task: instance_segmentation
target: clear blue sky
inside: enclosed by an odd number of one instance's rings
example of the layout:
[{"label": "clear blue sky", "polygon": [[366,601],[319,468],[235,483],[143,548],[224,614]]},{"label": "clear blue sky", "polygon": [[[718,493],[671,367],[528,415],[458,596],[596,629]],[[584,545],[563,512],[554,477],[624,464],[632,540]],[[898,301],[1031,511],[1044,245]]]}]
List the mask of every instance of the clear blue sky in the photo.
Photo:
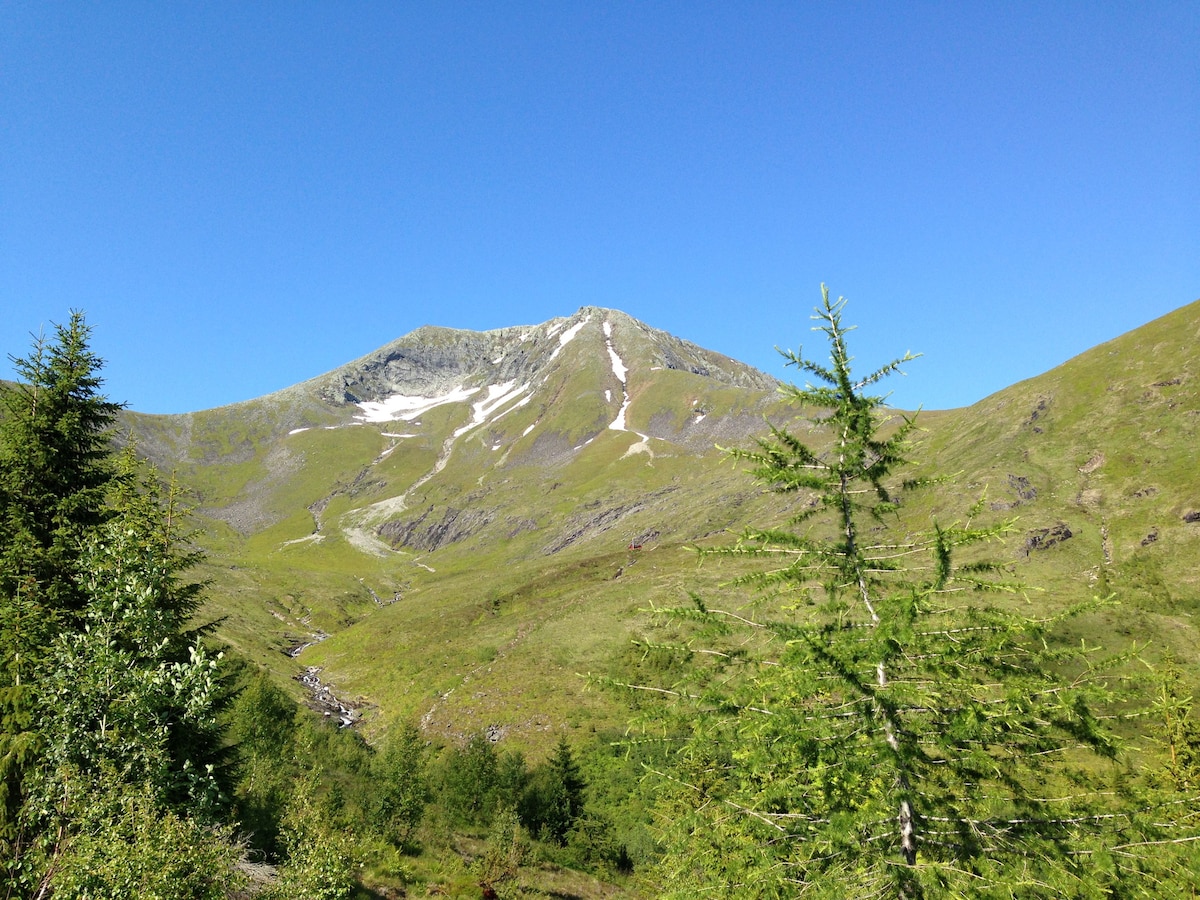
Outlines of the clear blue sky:
[{"label": "clear blue sky", "polygon": [[590,305],[612,306],[668,331],[783,376],[774,345],[823,352],[807,321],[822,282],[851,299],[847,317],[861,326],[852,347],[864,368],[910,349],[926,355],[892,386],[897,406],[939,408],[969,403],[1200,297],[1200,3],[599,3],[53,3],[0,0],[0,353],[25,353],[31,332],[82,308],[93,325],[111,396],[145,412],[181,412],[251,398],[327,371],[426,323],[474,329],[536,323]]}]

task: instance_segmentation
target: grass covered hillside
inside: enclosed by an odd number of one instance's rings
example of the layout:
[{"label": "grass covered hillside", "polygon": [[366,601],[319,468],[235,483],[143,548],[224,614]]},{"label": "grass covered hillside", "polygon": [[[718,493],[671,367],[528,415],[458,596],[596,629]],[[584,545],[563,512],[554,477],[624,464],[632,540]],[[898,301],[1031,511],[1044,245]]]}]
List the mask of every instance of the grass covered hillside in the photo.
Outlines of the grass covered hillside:
[{"label": "grass covered hillside", "polygon": [[[610,698],[590,693],[577,673],[608,669],[621,654],[650,597],[681,595],[697,583],[696,560],[685,548],[740,526],[747,516],[768,515],[776,501],[751,487],[715,446],[745,442],[771,420],[791,417],[767,376],[652,329],[618,312],[589,308],[539,327],[478,334],[426,328],[334,373],[257,401],[178,417],[128,417],[139,446],[195,490],[204,530],[212,616],[224,618],[219,633],[233,648],[288,680],[303,667],[315,666],[360,713],[365,734],[379,736],[392,722],[417,718],[429,732],[454,740],[487,727],[536,752],[547,749],[567,726],[618,724],[623,715]],[[309,643],[294,660],[285,653]]]},{"label": "grass covered hillside", "polygon": [[[394,721],[417,719],[432,734],[453,739],[487,728],[525,748],[544,750],[564,728],[617,724],[625,714],[606,696],[587,692],[580,674],[617,666],[650,605],[674,602],[689,591],[714,592],[729,573],[698,565],[690,547],[783,515],[779,499],[756,489],[715,446],[746,446],[767,424],[794,420],[765,376],[667,336],[616,312],[591,308],[541,326],[478,334],[426,328],[338,371],[257,401],[180,417],[129,417],[140,446],[196,490],[205,526],[211,612],[223,616],[222,638],[284,679],[311,665],[362,713],[365,733],[378,736]],[[1194,473],[1200,304],[1191,305],[966,409],[921,413],[917,456],[929,472],[955,474],[942,488],[915,501],[914,512],[952,520],[983,494],[988,516],[1016,520],[1003,554],[1031,590],[1028,603],[1054,606],[1112,592],[1122,604],[1087,627],[1095,639],[1153,641],[1152,655],[1168,649],[1187,660],[1194,652],[1200,498]],[[394,396],[415,398],[393,419],[364,412]],[[284,651],[310,643],[293,661]]]},{"label": "grass covered hillside", "polygon": [[1195,451],[1200,413],[1200,303],[1193,303],[1123,336],[1099,346],[1038,377],[1017,384],[967,408],[928,416],[920,454],[930,471],[955,472],[962,492],[940,495],[930,509],[945,514],[961,511],[967,498],[986,490],[990,512],[1015,518],[1016,532],[1005,551],[1023,580],[1042,589],[1029,602],[1055,605],[1077,601],[1091,594],[1114,597],[1118,604],[1091,624],[1088,638],[1103,645],[1148,644],[1146,656],[1152,660],[1167,651],[1188,662],[1195,659],[1200,611],[1200,488]]}]

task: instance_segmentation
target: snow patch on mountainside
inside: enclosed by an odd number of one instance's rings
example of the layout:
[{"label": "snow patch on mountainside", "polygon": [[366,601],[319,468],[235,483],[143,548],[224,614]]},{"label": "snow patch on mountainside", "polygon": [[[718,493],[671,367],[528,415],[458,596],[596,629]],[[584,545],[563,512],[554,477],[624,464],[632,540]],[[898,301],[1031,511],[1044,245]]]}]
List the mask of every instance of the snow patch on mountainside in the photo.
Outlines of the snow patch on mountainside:
[{"label": "snow patch on mountainside", "polygon": [[617,416],[612,423],[608,426],[610,430],[629,431],[626,427],[626,414],[630,404],[630,398],[627,384],[628,368],[616,351],[612,341],[612,327],[610,322],[606,321],[603,325],[603,331],[613,372],[621,384],[623,401]]},{"label": "snow patch on mountainside", "polygon": [[[397,552],[379,535],[379,525],[401,514],[407,507],[407,497],[442,471],[449,461],[458,439],[470,431],[488,422],[495,422],[510,412],[527,404],[531,398],[529,382],[516,387],[514,381],[484,387],[485,397],[471,404],[471,420],[444,439],[439,455],[432,468],[413,482],[398,495],[343,514],[339,521],[342,532],[350,543],[362,552],[378,556],[390,555]],[[376,404],[359,404],[368,415],[389,415],[378,421],[411,420],[428,410],[447,403],[463,401],[478,393],[481,389],[459,387],[448,394],[435,398],[395,396]],[[380,455],[380,461],[395,449],[395,444]],[[393,439],[413,436],[392,434]],[[501,445],[497,443],[490,448],[497,451]]]},{"label": "snow patch on mountainside", "polygon": [[550,361],[556,358],[560,351],[576,337],[579,332],[590,320],[590,313],[582,320],[559,335],[559,346],[555,348],[550,357]]},{"label": "snow patch on mountainside", "polygon": [[363,422],[413,421],[424,413],[434,408],[445,404],[464,401],[476,393],[479,389],[460,386],[445,394],[435,397],[412,396],[396,394],[381,401],[367,401],[357,404],[363,413],[354,417]]},{"label": "snow patch on mountainside", "polygon": [[617,353],[612,342],[612,327],[610,322],[606,321],[603,326],[603,330],[606,340],[606,346],[610,359],[613,372],[616,377],[624,386],[627,380],[628,368]]},{"label": "snow patch on mountainside", "polygon": [[[622,458],[625,458],[638,453],[646,453],[653,458],[654,454],[649,445],[649,436],[629,429],[626,424],[626,415],[631,402],[628,386],[628,375],[629,369],[615,349],[612,338],[612,327],[610,322],[606,321],[603,326],[607,351],[609,355],[613,373],[621,383],[623,401],[617,416],[609,426],[610,430],[622,431],[636,435],[641,439],[628,448]],[[612,396],[606,390],[606,398]]]},{"label": "snow patch on mountainside", "polygon": [[[491,385],[487,388],[487,398],[472,404],[472,419],[468,424],[456,430],[453,436],[458,437],[487,421],[489,416],[497,410],[526,393],[530,387],[528,383],[515,388],[512,381],[503,384]],[[529,398],[527,395],[522,402],[501,413],[502,415],[528,402]]]},{"label": "snow patch on mountainside", "polygon": [[627,392],[624,393],[624,398],[617,416],[609,426],[609,430],[627,431],[626,422],[626,414],[631,401]]}]

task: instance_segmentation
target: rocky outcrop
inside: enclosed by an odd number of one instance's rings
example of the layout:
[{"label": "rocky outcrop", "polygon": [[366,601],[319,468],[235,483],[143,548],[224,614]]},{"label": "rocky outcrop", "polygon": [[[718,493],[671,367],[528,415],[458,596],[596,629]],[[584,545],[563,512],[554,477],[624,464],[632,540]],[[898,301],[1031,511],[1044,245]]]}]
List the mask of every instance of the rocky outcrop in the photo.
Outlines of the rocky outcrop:
[{"label": "rocky outcrop", "polygon": [[434,507],[430,506],[424,513],[414,519],[387,522],[378,528],[378,535],[396,548],[401,547],[429,552],[462,540],[481,530],[493,521],[495,514],[493,510],[447,508],[439,518],[435,514]]},{"label": "rocky outcrop", "polygon": [[1075,535],[1066,523],[1060,522],[1050,527],[1034,529],[1029,532],[1023,545],[1024,555],[1029,556],[1031,552],[1045,550],[1066,541]]},{"label": "rocky outcrop", "polygon": [[433,396],[447,392],[467,382],[478,380],[501,382],[516,379],[533,363],[524,352],[508,353],[512,346],[520,343],[521,329],[506,329],[490,332],[475,332],[426,326],[322,378],[320,388],[321,397],[331,402],[355,404],[370,400],[380,400],[394,394]]},{"label": "rocky outcrop", "polygon": [[1014,509],[1026,503],[1036,500],[1038,493],[1037,489],[1032,483],[1028,477],[1022,475],[1010,474],[1006,477],[1008,484],[1016,498],[1012,500],[998,500],[990,503],[990,508],[994,511],[1002,511]]},{"label": "rocky outcrop", "polygon": [[[571,517],[554,540],[543,548],[545,555],[552,555],[561,551],[581,540],[588,539],[609,531],[629,516],[642,512],[657,504],[665,497],[674,492],[675,488],[666,488],[643,497],[612,505],[593,504]],[[644,530],[630,536],[630,540],[638,544],[647,539],[646,535],[657,536],[658,530]]]}]

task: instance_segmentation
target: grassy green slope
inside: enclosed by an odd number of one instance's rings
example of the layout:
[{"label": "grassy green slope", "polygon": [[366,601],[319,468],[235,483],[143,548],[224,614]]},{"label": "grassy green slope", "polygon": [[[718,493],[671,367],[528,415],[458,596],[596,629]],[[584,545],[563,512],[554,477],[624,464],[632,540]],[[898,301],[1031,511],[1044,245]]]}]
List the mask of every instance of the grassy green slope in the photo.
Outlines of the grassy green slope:
[{"label": "grassy green slope", "polygon": [[[734,386],[666,365],[651,332],[620,316],[607,334],[600,331],[602,311],[591,310],[572,321],[588,320],[569,345],[551,339],[529,398],[473,428],[469,401],[435,407],[411,423],[352,424],[350,408],[304,398],[300,387],[253,402],[181,417],[130,417],[141,444],[196,492],[210,558],[203,573],[212,584],[206,615],[223,618],[220,637],[287,680],[303,665],[319,665],[341,694],[362,703],[370,734],[401,718],[422,718],[430,731],[453,737],[493,725],[533,751],[549,745],[566,722],[600,725],[621,719],[608,697],[586,693],[577,673],[606,669],[623,648],[649,596],[679,598],[694,582],[695,559],[685,546],[739,524],[744,507],[769,503],[712,446],[719,437],[739,441],[785,411],[769,391]],[[606,335],[617,341],[629,375],[628,431],[611,430],[624,396],[605,345]],[[294,660],[283,652],[322,633],[332,635]],[[737,377],[737,363],[717,361]]]},{"label": "grassy green slope", "polygon": [[[710,445],[701,453],[679,443],[609,429],[620,387],[603,356],[563,353],[561,375],[549,379],[542,399],[461,440],[439,475],[413,494],[407,514],[426,514],[426,522],[443,522],[451,511],[469,510],[492,517],[486,526],[442,547],[404,551],[420,564],[411,566],[402,599],[305,652],[305,662],[322,666],[340,689],[378,706],[377,728],[399,718],[418,718],[429,732],[453,739],[490,726],[535,752],[551,745],[560,729],[573,724],[599,727],[620,722],[623,714],[607,696],[587,692],[581,673],[607,670],[625,646],[652,598],[677,600],[697,584],[696,561],[687,546],[740,524],[745,507],[769,503]],[[693,405],[743,413],[760,429],[764,413],[780,411],[778,403],[763,393],[723,387],[693,374],[644,368],[644,378],[635,379],[628,425],[636,430],[674,411],[672,434],[696,416]],[[564,457],[539,451],[551,435],[553,446],[578,448]],[[540,432],[524,432],[539,421]]]},{"label": "grassy green slope", "polygon": [[[624,720],[609,696],[588,692],[580,673],[606,671],[619,662],[652,604],[674,603],[693,590],[717,596],[728,573],[698,565],[687,547],[784,514],[780,501],[759,490],[712,445],[746,445],[767,418],[781,422],[793,415],[767,390],[736,386],[663,364],[662,346],[632,320],[615,318],[612,332],[629,371],[628,432],[609,430],[622,399],[594,310],[593,319],[537,371],[538,385],[526,401],[455,437],[472,420],[469,402],[437,407],[414,422],[348,426],[349,412],[295,393],[170,421],[140,416],[134,426],[154,448],[175,453],[182,479],[196,487],[210,531],[211,613],[226,615],[221,634],[286,679],[302,665],[320,666],[339,692],[364,704],[368,736],[401,719],[419,719],[431,734],[452,738],[490,726],[536,755],[566,727],[599,728]],[[1194,467],[1200,304],[1196,303],[966,409],[923,414],[919,451],[928,472],[957,473],[952,483],[912,502],[906,517],[955,519],[986,491],[986,516],[1016,518],[1015,536],[999,551],[1023,580],[1046,589],[1029,593],[1029,604],[1051,608],[1111,589],[1123,605],[1082,624],[1087,636],[1110,645],[1135,638],[1195,660],[1199,524],[1183,520],[1200,506]],[[318,630],[332,635],[293,660],[280,651]]]},{"label": "grassy green slope", "polygon": [[[1149,657],[1168,649],[1185,659],[1195,658],[1200,612],[1200,523],[1184,520],[1200,508],[1200,489],[1195,450],[1200,407],[1200,301],[1180,309],[1133,332],[1099,346],[1038,377],[1015,385],[968,408],[930,416],[921,454],[940,471],[960,472],[961,492],[943,492],[932,505],[943,516],[961,515],[968,501],[986,489],[991,514],[1016,518],[1017,532],[1004,551],[1022,579],[1045,590],[1031,595],[1031,603],[1058,606],[1092,594],[1113,595],[1121,605],[1089,622],[1087,637],[1111,647],[1134,641],[1150,643]],[[1031,549],[1032,541],[1064,535],[1063,525],[1071,536],[1043,549]]]}]

